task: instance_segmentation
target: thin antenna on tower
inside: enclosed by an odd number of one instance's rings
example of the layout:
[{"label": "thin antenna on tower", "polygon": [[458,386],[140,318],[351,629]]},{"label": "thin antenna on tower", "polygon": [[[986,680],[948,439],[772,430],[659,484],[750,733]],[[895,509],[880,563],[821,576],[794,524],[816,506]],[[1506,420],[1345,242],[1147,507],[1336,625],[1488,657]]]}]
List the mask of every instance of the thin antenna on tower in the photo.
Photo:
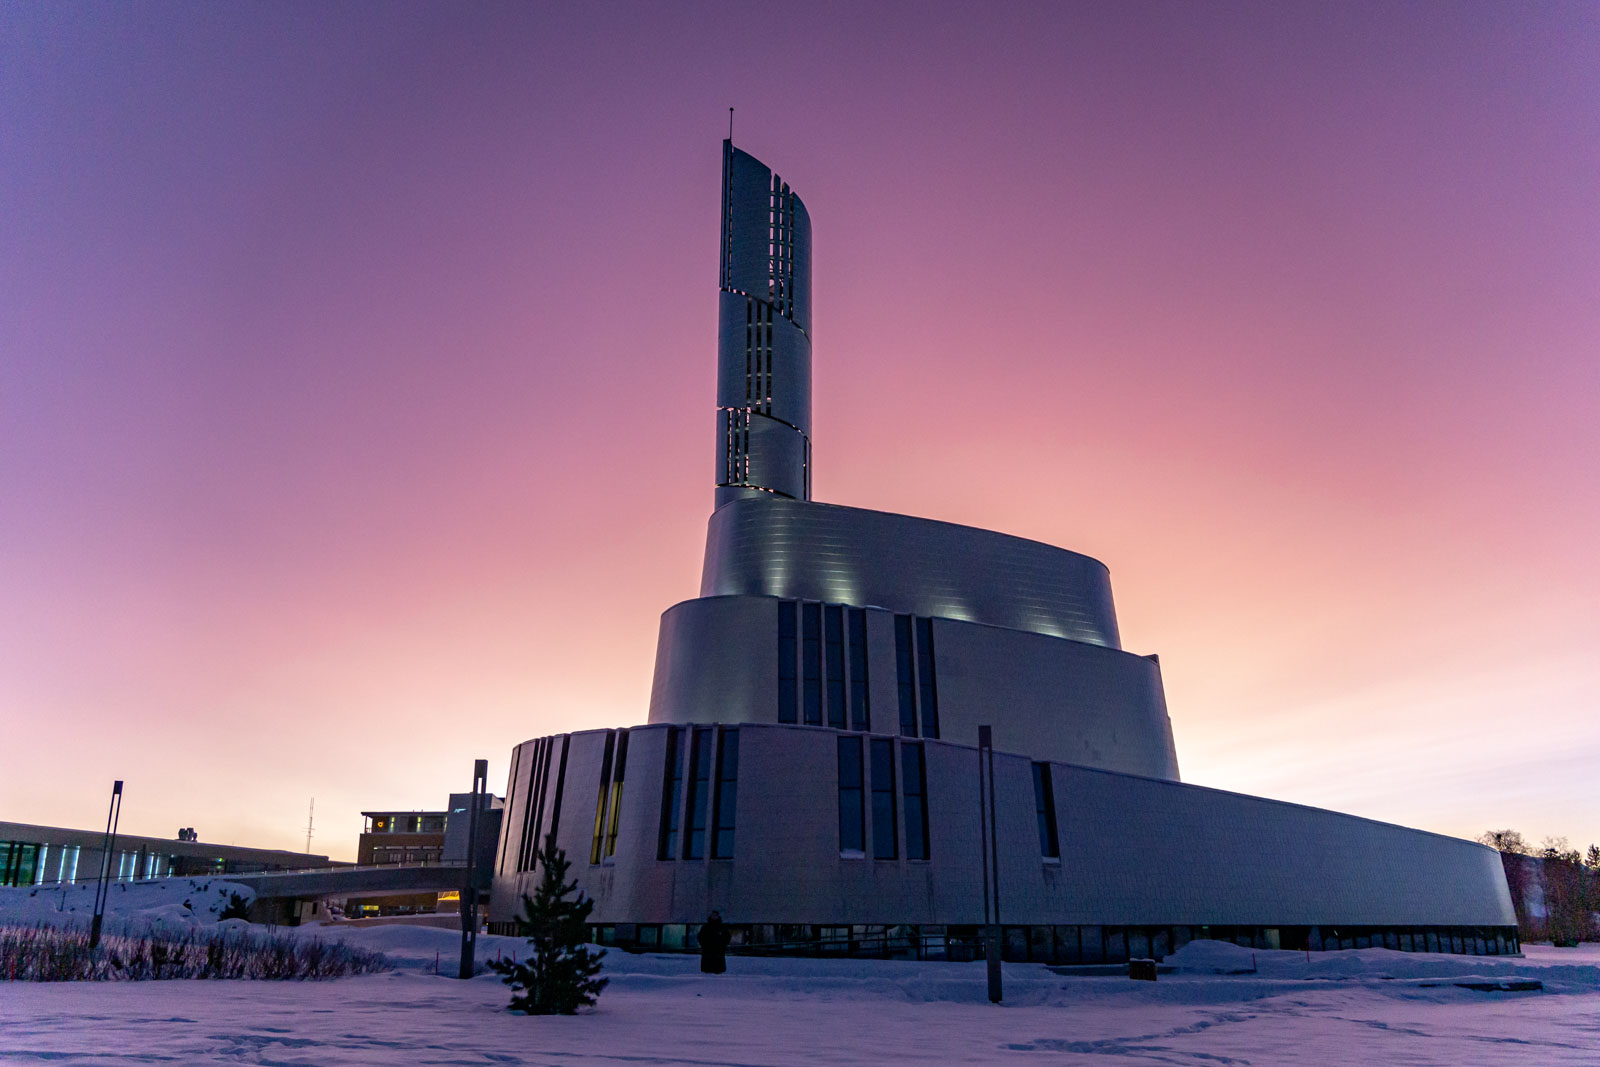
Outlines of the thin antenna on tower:
[{"label": "thin antenna on tower", "polygon": [[730,105],[729,112],[729,141],[732,142],[733,136],[733,116],[734,108]]},{"label": "thin antenna on tower", "polygon": [[308,812],[308,822],[306,830],[306,853],[310,854],[313,833],[314,817],[314,807],[315,801],[313,796],[310,802],[310,806]]}]

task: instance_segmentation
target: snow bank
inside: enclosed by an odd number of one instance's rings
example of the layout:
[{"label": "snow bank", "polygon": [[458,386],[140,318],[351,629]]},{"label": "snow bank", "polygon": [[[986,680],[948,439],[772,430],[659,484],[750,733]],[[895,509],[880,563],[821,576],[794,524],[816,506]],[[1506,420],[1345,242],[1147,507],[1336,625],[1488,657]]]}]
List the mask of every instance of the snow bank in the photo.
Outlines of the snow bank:
[{"label": "snow bank", "polygon": [[[1311,956],[1323,974],[1308,972],[1304,954],[1255,952],[1256,974],[1217,975],[1211,969],[1248,962],[1250,950],[1199,944],[1181,958],[1196,970],[1162,975],[1155,984],[1109,975],[1061,975],[1040,965],[1006,964],[1004,1004],[987,1003],[984,964],[868,960],[729,957],[727,975],[700,975],[694,955],[607,953],[608,986],[595,1009],[571,1018],[528,1018],[507,1012],[508,992],[491,972],[469,983],[431,975],[435,953],[445,974],[454,973],[460,934],[426,926],[363,927],[334,923],[283,932],[382,950],[399,964],[398,971],[321,983],[163,982],[89,987],[79,983],[17,983],[0,990],[0,1061],[125,1062],[130,1051],[167,1062],[318,1064],[567,1063],[636,1067],[640,1064],[937,1064],[1050,1063],[1318,1065],[1360,1067],[1378,1064],[1594,1067],[1600,1057],[1600,953],[1531,948],[1528,960],[1392,954],[1377,950]],[[1423,975],[1434,966],[1453,976],[1510,968],[1546,980],[1546,993],[1476,993]],[[480,936],[478,959],[527,949],[521,939]],[[1563,981],[1576,996],[1548,996]]]},{"label": "snow bank", "polygon": [[1195,941],[1167,957],[1165,962],[1182,974],[1297,981],[1340,981],[1370,983],[1398,983],[1419,988],[1473,981],[1538,980],[1551,992],[1600,992],[1600,953],[1575,953],[1565,959],[1548,946],[1530,959],[1403,952],[1380,948],[1323,952],[1251,949],[1220,941]]},{"label": "snow bank", "polygon": [[[962,1002],[988,1003],[985,964],[875,960],[729,956],[727,981],[717,988],[739,999],[785,999],[801,993],[838,1001],[886,998],[908,1003]],[[453,975],[459,970],[460,931],[421,925],[360,926],[334,922],[306,925],[287,931],[302,937],[314,937],[382,953],[399,970],[431,974],[437,964],[440,974]],[[603,973],[611,982],[609,989],[627,988],[643,993],[701,995],[704,990],[698,955],[675,953],[629,953],[613,947],[604,950]],[[1063,979],[1038,965],[1006,964],[1007,1001],[1018,1003],[1045,1003],[1062,988]],[[525,957],[528,946],[525,938],[479,935],[475,959],[484,971],[477,980],[499,981],[499,976],[485,968],[491,960]]]},{"label": "snow bank", "polygon": [[[1538,980],[1549,993],[1600,993],[1600,954],[1538,960],[1403,953],[1374,949],[1306,954],[1302,952],[1252,950],[1221,942],[1195,942],[1166,960],[1178,969],[1155,983],[1133,982],[1122,976],[1067,976],[1037,964],[1004,964],[1005,1002],[1010,1005],[1055,1006],[1127,999],[1188,1005],[1239,1003],[1285,994],[1298,994],[1315,985],[1367,989],[1383,998],[1473,1002],[1486,994],[1458,987],[1457,983]],[[752,957],[730,955],[726,980],[714,986],[720,996],[746,1001],[784,1000],[799,995],[830,1001],[886,1000],[909,1004],[987,1004],[986,964],[855,959]],[[383,953],[397,969],[414,973],[454,975],[459,965],[460,932],[418,925],[357,926],[332,923],[299,927],[295,933]],[[612,947],[602,960],[609,990],[668,996],[702,996],[711,980],[700,974],[698,957],[690,954],[628,953]],[[494,959],[525,956],[528,943],[520,938],[479,935],[475,956],[481,968]],[[487,971],[477,980],[495,982],[499,976]]]},{"label": "snow bank", "polygon": [[[105,913],[107,924],[117,927],[155,925],[189,926],[215,924],[235,894],[248,903],[254,898],[254,891],[247,886],[211,877],[185,877],[136,882],[116,882],[109,885]],[[0,924],[17,925],[51,924],[88,924],[92,918],[96,886],[91,882],[65,886],[0,888]]]}]

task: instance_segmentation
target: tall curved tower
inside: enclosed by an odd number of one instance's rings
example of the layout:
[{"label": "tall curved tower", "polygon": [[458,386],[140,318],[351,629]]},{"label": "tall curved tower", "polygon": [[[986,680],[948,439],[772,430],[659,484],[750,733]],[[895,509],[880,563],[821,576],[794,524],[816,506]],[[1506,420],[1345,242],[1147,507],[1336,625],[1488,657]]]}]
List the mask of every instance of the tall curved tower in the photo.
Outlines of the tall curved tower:
[{"label": "tall curved tower", "polygon": [[718,337],[716,507],[741,498],[771,494],[797,500],[810,500],[811,360],[811,231],[809,215],[802,201],[770,168],[725,140],[723,150]]}]

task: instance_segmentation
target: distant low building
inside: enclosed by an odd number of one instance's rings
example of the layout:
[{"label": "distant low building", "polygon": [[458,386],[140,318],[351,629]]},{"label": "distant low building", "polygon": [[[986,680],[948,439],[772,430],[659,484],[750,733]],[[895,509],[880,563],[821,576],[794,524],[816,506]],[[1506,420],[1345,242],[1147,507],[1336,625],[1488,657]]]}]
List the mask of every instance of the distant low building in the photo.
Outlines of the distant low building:
[{"label": "distant low building", "polygon": [[363,811],[364,827],[358,843],[357,864],[362,865],[437,863],[441,859],[448,813],[444,811]]},{"label": "distant low building", "polygon": [[[448,809],[428,811],[363,811],[364,826],[358,842],[357,863],[362,866],[421,865],[465,862],[467,815],[470,811],[471,793],[450,794]],[[349,917],[438,913],[455,913],[459,910],[460,892],[446,891],[353,899],[346,902],[345,911]],[[497,840],[499,832],[499,811],[504,805],[501,797],[485,796],[485,815],[479,836],[485,841]]]},{"label": "distant low building", "polygon": [[[173,876],[198,876],[328,867],[331,859],[323,855],[202,842],[192,828],[184,828],[176,840],[121,833],[117,834],[111,850],[110,878],[120,881]],[[0,822],[0,886],[58,885],[93,880],[99,876],[105,843],[105,831]]]}]

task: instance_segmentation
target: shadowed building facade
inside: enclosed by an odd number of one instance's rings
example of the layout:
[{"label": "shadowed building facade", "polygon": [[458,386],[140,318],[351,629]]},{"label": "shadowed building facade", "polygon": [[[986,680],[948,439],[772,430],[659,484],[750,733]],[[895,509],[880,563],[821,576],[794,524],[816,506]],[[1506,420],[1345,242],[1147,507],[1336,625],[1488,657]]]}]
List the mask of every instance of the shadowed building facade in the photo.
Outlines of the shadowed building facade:
[{"label": "shadowed building facade", "polygon": [[105,858],[106,836],[104,829],[78,829],[0,822],[0,886],[67,885],[98,879],[103,863],[111,880],[122,881],[181,876],[209,876],[330,866],[332,860],[322,855],[201,842],[191,829],[183,829],[175,840],[118,832],[108,864]]},{"label": "shadowed building facade", "polygon": [[592,920],[602,941],[692,948],[695,927],[715,908],[734,926],[737,940],[795,951],[884,951],[951,956],[969,952],[984,914],[976,740],[980,723],[993,727],[999,900],[1007,958],[1087,963],[1163,954],[1192,937],[1224,937],[1253,945],[1515,951],[1515,923],[1498,855],[1481,845],[1353,817],[1181,783],[1157,657],[1123,651],[1106,566],[1084,555],[987,530],[811,501],[811,218],[794,190],[755,158],[724,141],[717,376],[716,483],[699,596],[663,613],[647,725],[540,737],[514,749],[489,915],[495,929],[508,930],[521,893],[533,888],[538,845],[552,834],[596,904]]}]

